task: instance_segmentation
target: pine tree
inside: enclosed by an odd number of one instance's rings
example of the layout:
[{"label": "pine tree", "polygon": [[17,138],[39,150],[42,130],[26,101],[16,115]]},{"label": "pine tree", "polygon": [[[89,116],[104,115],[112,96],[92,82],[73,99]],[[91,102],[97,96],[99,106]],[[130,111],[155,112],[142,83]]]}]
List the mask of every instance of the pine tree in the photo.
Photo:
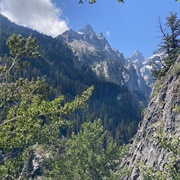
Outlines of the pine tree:
[{"label": "pine tree", "polygon": [[167,70],[168,70],[170,66],[174,63],[180,53],[180,21],[177,17],[177,14],[172,12],[171,12],[169,16],[166,19],[166,27],[170,30],[166,31],[162,29],[161,29],[163,34],[162,41],[162,49],[164,49],[165,53],[167,56],[163,59],[164,65],[165,65]]},{"label": "pine tree", "polygon": [[159,63],[153,62],[151,62],[152,70],[152,76],[156,78],[156,79],[162,77],[160,76],[164,76],[173,63],[175,62],[180,53],[180,21],[178,18],[176,13],[171,12],[169,16],[166,19],[165,28],[164,28],[160,19],[158,20],[160,32],[162,33],[162,37],[161,35],[162,40],[160,48],[164,53],[164,55],[163,59],[160,58],[158,59]]}]

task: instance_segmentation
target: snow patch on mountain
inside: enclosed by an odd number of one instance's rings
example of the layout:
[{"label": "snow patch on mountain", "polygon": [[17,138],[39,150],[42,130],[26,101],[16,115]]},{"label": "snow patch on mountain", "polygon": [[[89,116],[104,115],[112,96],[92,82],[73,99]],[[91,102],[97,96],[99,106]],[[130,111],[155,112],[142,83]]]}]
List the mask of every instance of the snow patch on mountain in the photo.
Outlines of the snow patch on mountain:
[{"label": "snow patch on mountain", "polygon": [[[101,32],[97,36],[91,25],[87,25],[82,29],[78,31],[69,30],[65,32],[61,35],[57,37],[61,39],[68,44],[72,50],[74,55],[76,56],[80,63],[85,63],[91,67],[91,68],[96,74],[99,78],[116,84],[122,86],[126,86],[133,95],[138,96],[137,98],[139,99],[144,96],[145,97],[142,101],[147,100],[150,94],[151,90],[150,86],[148,86],[144,78],[146,75],[142,73],[147,71],[140,70],[144,67],[143,63],[145,59],[141,52],[137,50],[127,59],[125,59],[123,54],[118,51],[117,49],[113,49],[110,45],[107,40]],[[145,78],[148,79],[148,77]]]},{"label": "snow patch on mountain", "polygon": [[132,61],[138,60],[138,61],[142,62],[146,59],[144,57],[140,51],[136,50],[137,51],[133,51],[135,52],[129,57],[126,59],[129,60],[130,62],[134,62]]},{"label": "snow patch on mountain", "polygon": [[164,56],[164,53],[158,51],[154,53],[151,57],[145,59],[141,52],[140,52],[136,50],[131,56],[127,58],[128,63],[133,64],[133,65],[135,69],[139,69],[140,71],[141,76],[143,77],[148,87],[149,86],[151,88],[154,81],[152,76],[151,73],[152,69],[152,65],[151,64],[155,63],[160,69],[162,66],[161,61]]}]

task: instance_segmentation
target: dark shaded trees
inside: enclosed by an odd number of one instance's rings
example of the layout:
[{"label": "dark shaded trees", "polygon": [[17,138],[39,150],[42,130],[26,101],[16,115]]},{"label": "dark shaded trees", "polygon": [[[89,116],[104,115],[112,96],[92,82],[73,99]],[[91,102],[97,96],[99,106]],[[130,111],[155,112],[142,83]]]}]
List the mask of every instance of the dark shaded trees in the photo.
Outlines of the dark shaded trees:
[{"label": "dark shaded trees", "polygon": [[53,155],[49,160],[49,168],[45,170],[47,177],[54,179],[60,179],[67,180],[71,179],[74,180],[78,180],[83,179],[88,180],[95,179],[93,180],[114,179],[118,179],[119,176],[123,176],[123,170],[119,166],[121,160],[126,154],[127,150],[127,146],[119,147],[116,145],[108,135],[108,131],[104,130],[101,120],[96,120],[92,123],[90,122],[82,124],[81,129],[77,135],[72,134],[71,139],[67,140],[68,139],[62,139],[62,141],[59,145],[59,148],[57,152],[53,154]]}]

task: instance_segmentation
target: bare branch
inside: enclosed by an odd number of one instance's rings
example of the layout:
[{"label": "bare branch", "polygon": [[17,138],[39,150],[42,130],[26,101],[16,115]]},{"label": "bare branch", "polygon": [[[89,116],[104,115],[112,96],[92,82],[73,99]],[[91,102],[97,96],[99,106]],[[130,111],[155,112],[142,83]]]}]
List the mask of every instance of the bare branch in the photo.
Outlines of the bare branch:
[{"label": "bare branch", "polygon": [[0,124],[0,126],[2,126],[6,124],[17,120],[19,118],[24,116],[22,115],[20,116],[18,116],[8,120]]},{"label": "bare branch", "polygon": [[160,31],[163,35],[163,37],[167,37],[167,34],[163,28],[162,24],[161,19],[162,18],[158,17],[157,21],[159,25],[158,27],[160,30]]}]

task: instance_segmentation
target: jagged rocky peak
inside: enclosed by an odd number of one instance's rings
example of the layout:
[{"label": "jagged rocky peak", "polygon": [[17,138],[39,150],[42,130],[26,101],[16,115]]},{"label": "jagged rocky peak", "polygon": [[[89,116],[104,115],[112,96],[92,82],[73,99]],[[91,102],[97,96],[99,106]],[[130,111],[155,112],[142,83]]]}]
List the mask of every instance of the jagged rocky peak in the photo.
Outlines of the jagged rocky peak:
[{"label": "jagged rocky peak", "polygon": [[62,39],[67,42],[69,43],[73,41],[75,39],[79,39],[80,37],[80,35],[72,29],[70,29],[66,31],[62,34],[56,37],[58,39]]},{"label": "jagged rocky peak", "polygon": [[112,49],[117,55],[119,58],[124,60],[122,63],[125,65],[125,58],[122,52],[121,54],[118,49],[114,48],[115,49]]},{"label": "jagged rocky peak", "polygon": [[102,32],[101,31],[98,35],[98,39],[102,40],[106,39],[105,38]]},{"label": "jagged rocky peak", "polygon": [[[120,85],[124,85],[129,89],[132,94],[137,94],[138,98],[141,96],[141,101],[146,104],[150,93],[150,89],[147,85],[140,73],[140,69],[142,66],[142,62],[139,68],[139,63],[137,64],[134,62],[129,61],[129,67],[130,65],[134,66],[131,68],[126,67],[126,62],[127,62],[122,53],[121,53],[116,49],[112,49],[112,48],[105,37],[102,32],[96,35],[91,25],[88,24],[82,29],[77,32],[72,30],[69,31],[70,36],[66,37],[65,40],[72,49],[75,56],[78,57],[79,62],[84,62],[88,64],[96,74],[98,77],[114,83]],[[140,58],[140,60],[144,59],[143,55],[139,51],[135,51],[133,55],[135,59]]]},{"label": "jagged rocky peak", "polygon": [[143,77],[147,85],[147,86],[151,88],[153,83],[153,78],[151,74],[152,66],[151,68],[150,63],[155,61],[157,65],[158,64],[160,63],[159,58],[162,55],[160,54],[154,54],[150,57],[145,59],[143,55],[140,51],[136,50],[132,55],[132,56],[129,57],[125,60],[127,60],[127,64],[126,65],[128,69],[131,66],[129,65],[133,65],[135,69],[139,71],[140,69],[140,73],[142,77]]},{"label": "jagged rocky peak", "polygon": [[65,36],[72,36],[70,37],[76,36],[76,32],[72,29],[70,29],[66,31],[63,33]]},{"label": "jagged rocky peak", "polygon": [[101,46],[101,48],[104,47],[102,48],[109,49],[110,47],[110,46],[108,42],[104,36],[102,32],[100,32],[97,36],[96,33],[95,34],[94,30],[90,24],[87,24],[84,28],[79,30],[78,33],[79,34],[83,36],[83,40],[87,41],[89,43],[93,44],[95,46]]},{"label": "jagged rocky peak", "polygon": [[137,50],[135,51],[134,52],[130,57],[127,58],[127,59],[132,62],[135,60],[137,60],[141,61],[141,62],[145,60],[145,59],[141,52]]},{"label": "jagged rocky peak", "polygon": [[87,24],[84,28],[79,30],[78,32],[80,33],[87,34],[94,33],[94,31],[91,25],[89,24]]}]

